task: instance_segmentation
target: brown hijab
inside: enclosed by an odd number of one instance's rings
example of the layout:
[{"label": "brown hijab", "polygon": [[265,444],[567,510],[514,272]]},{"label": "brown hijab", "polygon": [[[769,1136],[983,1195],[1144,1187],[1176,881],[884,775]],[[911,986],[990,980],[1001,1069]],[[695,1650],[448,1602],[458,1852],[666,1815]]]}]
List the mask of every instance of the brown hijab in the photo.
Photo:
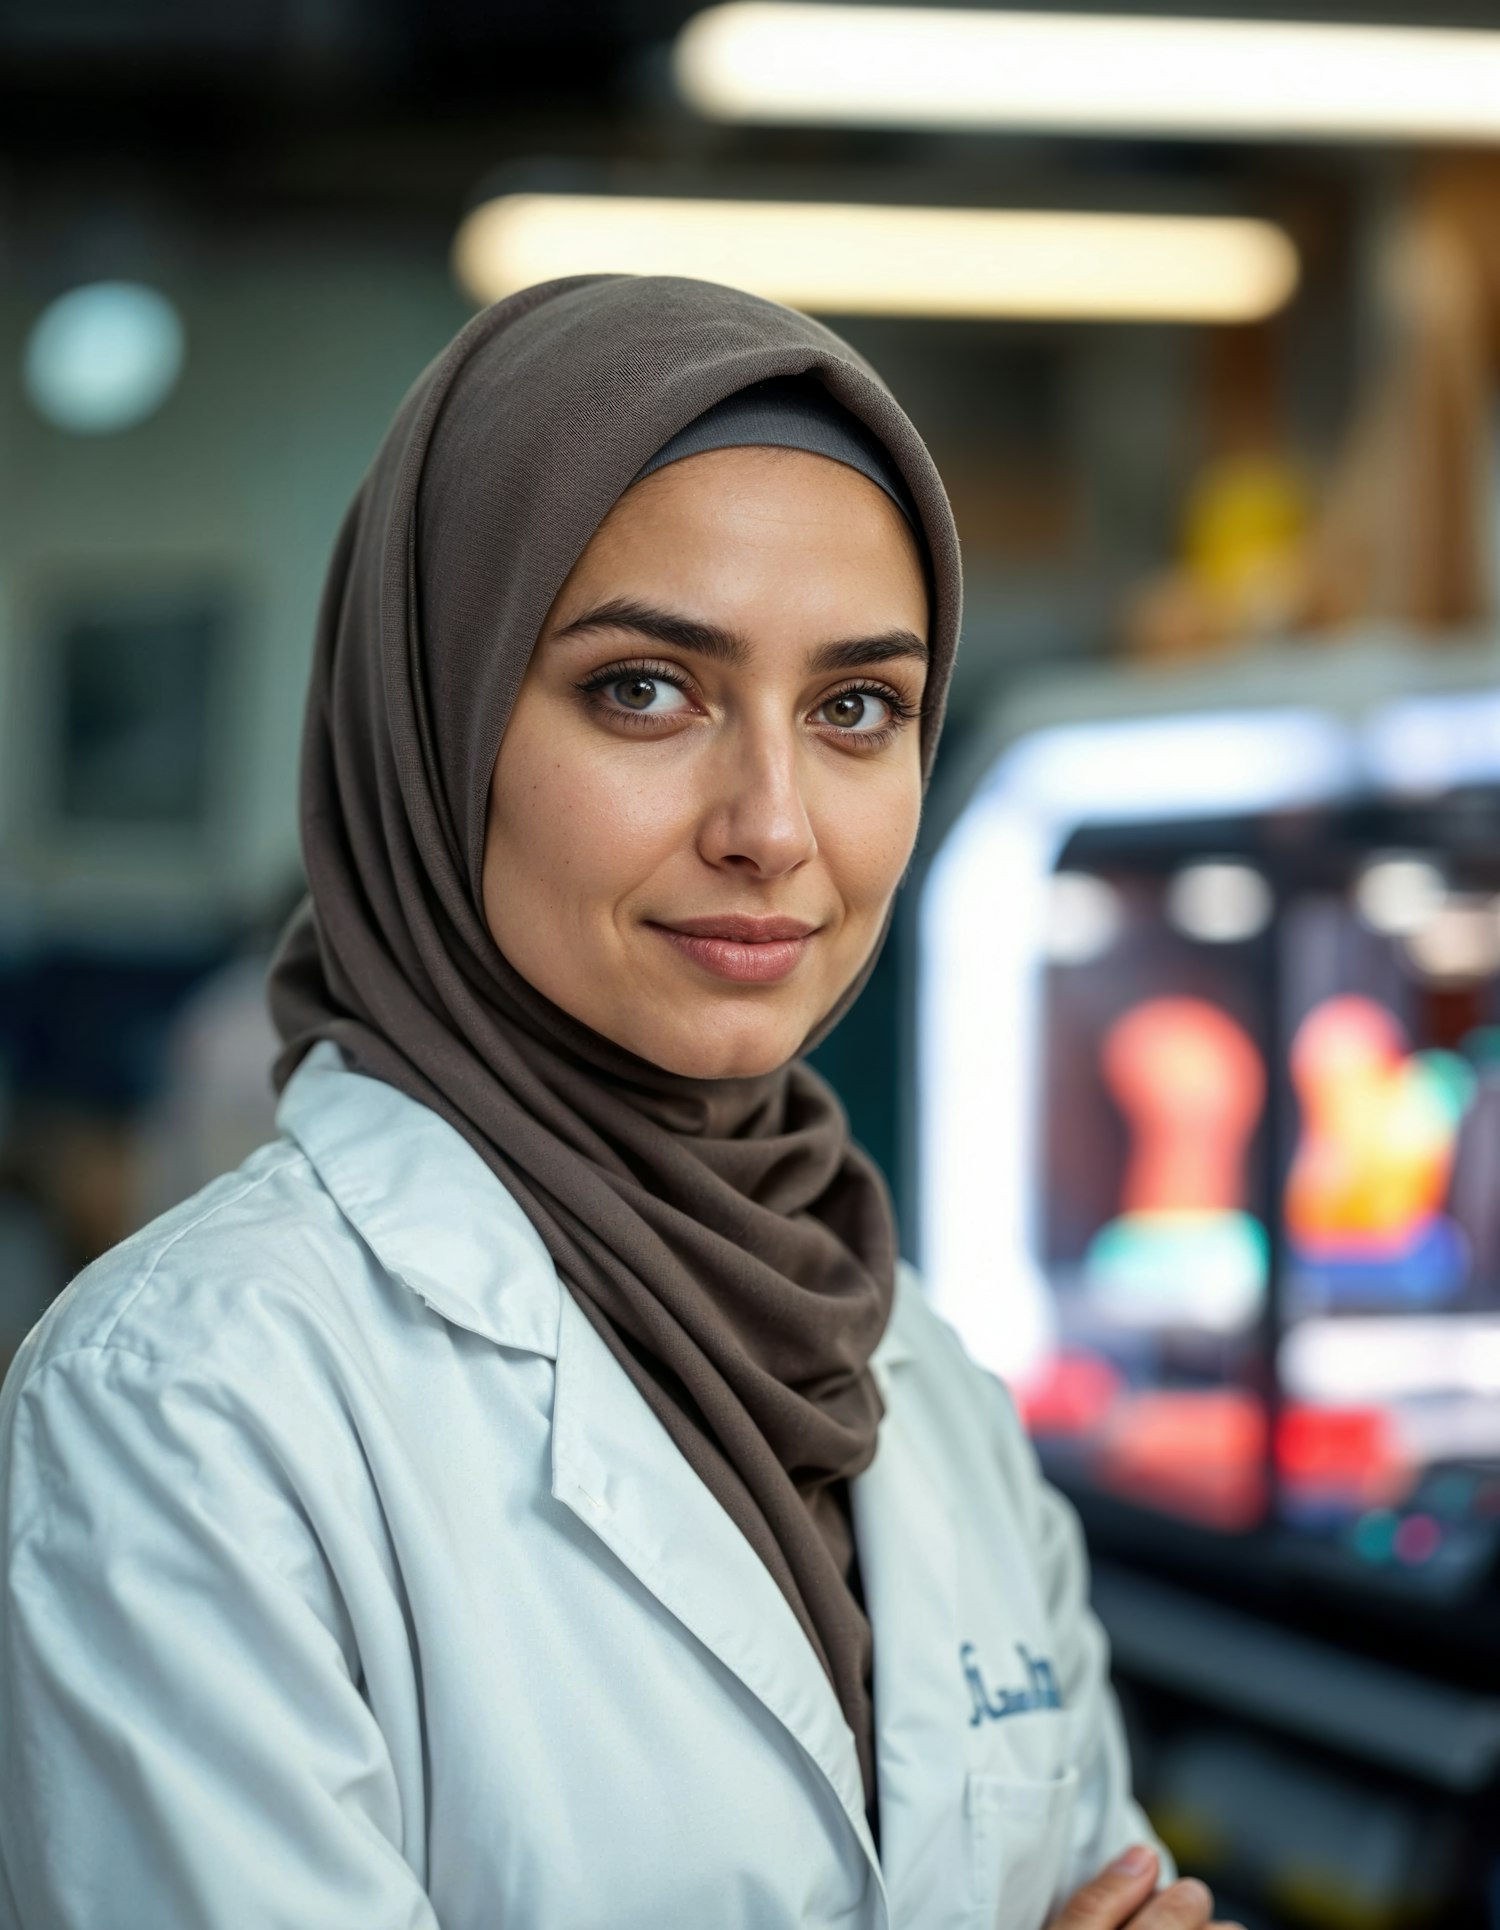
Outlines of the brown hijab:
[{"label": "brown hijab", "polygon": [[924,792],[940,728],[960,619],[959,546],[946,494],[921,438],[872,368],[835,334],[803,314],[731,288],[686,278],[586,274],[534,286],[477,314],[409,389],[342,523],[323,592],[303,737],[300,818],[310,893],[284,934],[269,976],[271,1014],[284,1045],[272,1073],[278,1092],[315,1040],[335,1039],[353,1068],[394,1085],[446,1118],[480,1154],[535,1224],[563,1280],[685,1456],[773,1574],[825,1668],[854,1734],[869,1802],[875,1791],[870,1628],[854,1591],[846,1481],[872,1461],[882,1407],[867,1364],[890,1314],[898,1249],[889,1191],[830,1086],[799,1056],[831,1032],[869,978],[892,916],[861,971],[787,1064],[763,1075],[702,1081],[661,1069],[572,1018],[512,969],[483,917],[481,870],[491,771],[530,655],[555,595],[601,520],[650,456],[702,411],[745,386],[776,376],[814,374],[891,452],[919,510],[932,572],[931,660],[919,733]]}]

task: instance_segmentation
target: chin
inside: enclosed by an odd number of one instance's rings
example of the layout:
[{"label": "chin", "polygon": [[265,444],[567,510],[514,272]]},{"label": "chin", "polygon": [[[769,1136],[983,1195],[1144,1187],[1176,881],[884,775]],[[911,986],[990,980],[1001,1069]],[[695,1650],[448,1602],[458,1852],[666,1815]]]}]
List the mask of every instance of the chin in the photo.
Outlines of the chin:
[{"label": "chin", "polygon": [[680,1076],[704,1079],[754,1077],[777,1069],[793,1057],[811,1022],[793,1027],[760,1025],[738,1035],[712,1037],[701,1027],[691,1031],[686,1027],[674,1028],[670,1034],[631,1049]]}]

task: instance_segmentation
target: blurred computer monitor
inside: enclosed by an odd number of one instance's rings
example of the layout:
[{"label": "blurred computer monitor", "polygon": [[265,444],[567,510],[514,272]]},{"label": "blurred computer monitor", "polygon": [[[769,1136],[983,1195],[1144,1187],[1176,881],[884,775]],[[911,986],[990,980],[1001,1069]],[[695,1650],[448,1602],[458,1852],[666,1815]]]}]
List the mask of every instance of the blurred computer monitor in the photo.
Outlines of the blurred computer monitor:
[{"label": "blurred computer monitor", "polygon": [[[923,892],[919,1094],[921,1259],[933,1298],[983,1360],[1007,1378],[1053,1475],[1226,1539],[1261,1530],[1330,1571],[1438,1596],[1471,1590],[1493,1566],[1500,1540],[1500,711],[1476,723],[1473,697],[1381,707],[1363,722],[1290,710],[1104,722],[1038,733],[1010,747],[957,823]],[[1447,731],[1443,705],[1463,707],[1466,727]]]}]

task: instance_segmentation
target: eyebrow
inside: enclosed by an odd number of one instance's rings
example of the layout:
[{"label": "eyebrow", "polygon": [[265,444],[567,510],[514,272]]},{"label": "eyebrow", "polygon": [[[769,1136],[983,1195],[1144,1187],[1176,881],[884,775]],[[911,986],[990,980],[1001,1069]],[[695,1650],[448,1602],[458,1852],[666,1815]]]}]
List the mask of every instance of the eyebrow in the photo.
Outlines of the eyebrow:
[{"label": "eyebrow", "polygon": [[[696,653],[732,667],[744,667],[752,660],[752,647],[742,635],[727,628],[652,607],[628,598],[611,600],[578,617],[552,635],[555,641],[600,628],[628,630],[679,650]],[[911,658],[925,664],[931,659],[928,645],[911,630],[896,628],[878,635],[825,642],[808,651],[807,668],[813,675],[858,668],[896,658]]]}]

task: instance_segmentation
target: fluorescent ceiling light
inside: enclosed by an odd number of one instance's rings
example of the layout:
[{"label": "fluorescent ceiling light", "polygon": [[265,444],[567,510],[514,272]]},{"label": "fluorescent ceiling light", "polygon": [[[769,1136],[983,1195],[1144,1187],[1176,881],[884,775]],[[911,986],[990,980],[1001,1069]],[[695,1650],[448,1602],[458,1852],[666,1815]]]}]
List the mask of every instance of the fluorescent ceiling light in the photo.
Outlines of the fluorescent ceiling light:
[{"label": "fluorescent ceiling light", "polygon": [[454,259],[459,278],[475,297],[486,302],[555,276],[604,271],[676,275],[721,281],[801,308],[844,314],[1237,322],[1261,318],[1284,305],[1299,278],[1296,252],[1286,235],[1272,224],[1247,218],[1050,212],[517,193],[483,203],[460,225]]},{"label": "fluorescent ceiling light", "polygon": [[1500,138],[1500,31],[813,4],[771,4],[738,0],[701,12],[683,27],[673,50],[676,81],[689,102],[711,118],[740,121],[1195,135],[1484,142]]}]

